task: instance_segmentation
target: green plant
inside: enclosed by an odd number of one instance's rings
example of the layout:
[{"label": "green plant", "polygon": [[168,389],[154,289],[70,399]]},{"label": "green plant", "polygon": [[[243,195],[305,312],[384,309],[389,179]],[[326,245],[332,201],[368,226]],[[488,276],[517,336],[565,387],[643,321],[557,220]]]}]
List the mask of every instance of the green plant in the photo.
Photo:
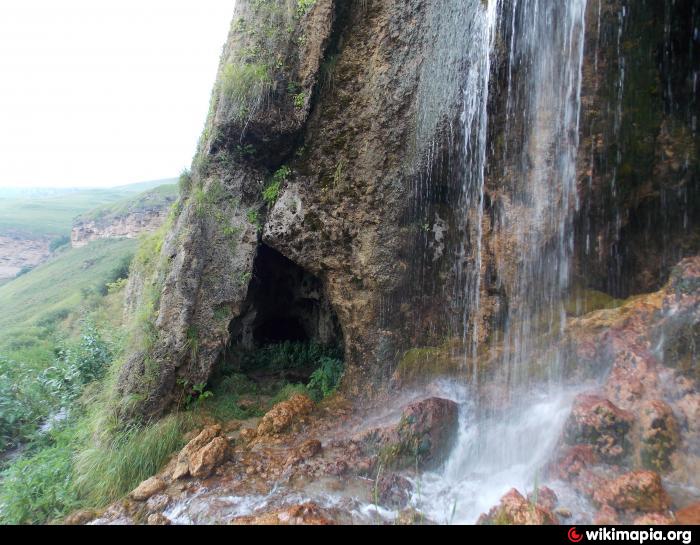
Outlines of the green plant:
[{"label": "green plant", "polygon": [[174,414],[148,426],[135,426],[119,432],[103,431],[97,420],[86,431],[91,437],[86,446],[77,453],[75,467],[75,485],[81,499],[90,505],[100,507],[123,496],[145,479],[157,473],[172,455],[184,445],[183,434],[193,427],[193,422],[188,414]]},{"label": "green plant", "polygon": [[248,63],[230,63],[225,66],[222,74],[221,83],[222,94],[228,102],[230,116],[235,119],[242,120],[255,112],[270,91],[272,84],[272,79],[270,75],[270,70],[267,64],[255,62]]},{"label": "green plant", "polygon": [[297,14],[300,18],[307,13],[315,4],[316,0],[297,0]]},{"label": "green plant", "polygon": [[344,374],[344,363],[336,358],[322,357],[319,361],[320,365],[312,374],[307,387],[315,399],[321,399],[329,396],[335,392]]},{"label": "green plant", "polygon": [[180,175],[178,182],[178,186],[180,195],[187,195],[189,192],[193,184],[193,180],[191,172],[189,169],[184,169]]},{"label": "green plant", "polygon": [[0,524],[23,524],[41,522],[59,517],[82,506],[73,484],[73,459],[74,452],[70,445],[62,443],[39,451],[35,454],[21,459],[11,464],[1,476],[2,484],[0,491]]},{"label": "green plant", "polygon": [[269,205],[273,205],[277,199],[282,186],[287,180],[291,173],[291,169],[287,166],[283,165],[274,173],[270,181],[263,191],[263,200]]},{"label": "green plant", "polygon": [[293,97],[295,108],[299,109],[303,109],[305,105],[306,99],[306,95],[304,92],[300,92]]}]

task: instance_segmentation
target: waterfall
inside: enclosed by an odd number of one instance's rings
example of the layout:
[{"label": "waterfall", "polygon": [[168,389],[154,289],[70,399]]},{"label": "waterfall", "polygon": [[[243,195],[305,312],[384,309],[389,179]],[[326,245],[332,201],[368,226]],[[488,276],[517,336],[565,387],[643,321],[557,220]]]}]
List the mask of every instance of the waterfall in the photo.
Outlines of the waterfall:
[{"label": "waterfall", "polygon": [[[441,472],[423,476],[415,500],[434,520],[472,523],[514,485],[530,491],[538,479],[538,472],[557,439],[569,409],[573,393],[562,386],[561,356],[554,341],[563,330],[565,319],[563,297],[569,287],[573,246],[573,217],[578,206],[576,177],[585,26],[586,0],[491,0],[482,3],[468,37],[473,45],[469,48],[461,120],[464,139],[459,206],[464,239],[456,256],[457,288],[462,310],[463,351],[467,370],[467,384],[453,384],[454,396],[462,401],[461,429],[457,444]],[[498,229],[492,232],[504,249],[497,267],[498,280],[510,301],[497,330],[503,332],[486,340],[480,319],[487,187],[510,188],[499,197]],[[485,392],[479,378],[481,354],[490,353],[492,375]],[[497,123],[502,135],[501,153],[495,153],[490,125]],[[499,81],[493,75],[500,70]]]}]

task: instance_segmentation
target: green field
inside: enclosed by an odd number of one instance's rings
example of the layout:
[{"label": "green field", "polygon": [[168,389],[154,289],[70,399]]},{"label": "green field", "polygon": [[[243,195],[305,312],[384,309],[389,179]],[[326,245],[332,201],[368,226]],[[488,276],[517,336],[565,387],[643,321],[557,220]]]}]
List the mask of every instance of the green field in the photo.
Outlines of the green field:
[{"label": "green field", "polygon": [[139,193],[166,184],[173,184],[176,180],[160,180],[104,189],[64,190],[43,190],[39,189],[13,190],[7,189],[0,191],[0,234],[14,233],[30,237],[56,237],[70,232],[74,218],[93,209],[127,200]]}]

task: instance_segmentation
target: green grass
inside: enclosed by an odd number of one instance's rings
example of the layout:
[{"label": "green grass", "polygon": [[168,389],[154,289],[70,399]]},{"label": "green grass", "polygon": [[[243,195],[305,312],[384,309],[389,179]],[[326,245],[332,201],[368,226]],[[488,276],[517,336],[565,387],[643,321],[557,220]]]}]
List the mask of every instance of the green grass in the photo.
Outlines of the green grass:
[{"label": "green grass", "polygon": [[9,346],[15,349],[24,347],[25,341],[29,346],[36,343],[29,342],[41,336],[42,330],[51,329],[53,323],[63,320],[85,302],[86,296],[106,293],[105,285],[124,275],[138,244],[135,240],[107,240],[93,242],[86,247],[67,249],[31,271],[0,287],[0,307],[3,311],[0,315],[0,347]]}]

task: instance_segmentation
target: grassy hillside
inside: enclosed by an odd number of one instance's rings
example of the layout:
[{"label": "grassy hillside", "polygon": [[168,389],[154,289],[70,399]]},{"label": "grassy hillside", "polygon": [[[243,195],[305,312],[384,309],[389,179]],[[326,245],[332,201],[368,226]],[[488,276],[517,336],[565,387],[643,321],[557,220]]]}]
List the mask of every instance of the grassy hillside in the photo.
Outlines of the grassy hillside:
[{"label": "grassy hillside", "polygon": [[5,347],[13,351],[19,349],[45,336],[44,330],[49,329],[73,312],[92,294],[104,294],[106,283],[125,276],[138,243],[133,240],[102,240],[78,249],[67,248],[32,271],[0,287],[0,307],[3,311],[0,315],[0,348]]},{"label": "grassy hillside", "polygon": [[91,220],[95,221],[100,220],[108,223],[111,219],[122,217],[132,213],[138,212],[152,208],[159,208],[166,207],[176,200],[178,193],[178,187],[175,185],[162,185],[134,196],[123,198],[115,202],[98,207],[78,216],[78,220],[86,221]]},{"label": "grassy hillside", "polygon": [[31,237],[47,236],[52,237],[68,234],[71,230],[73,219],[77,216],[93,209],[132,198],[135,194],[152,189],[167,183],[174,183],[176,180],[160,180],[105,189],[50,190],[33,189],[21,190],[3,189],[0,193],[0,234],[15,233]]}]

